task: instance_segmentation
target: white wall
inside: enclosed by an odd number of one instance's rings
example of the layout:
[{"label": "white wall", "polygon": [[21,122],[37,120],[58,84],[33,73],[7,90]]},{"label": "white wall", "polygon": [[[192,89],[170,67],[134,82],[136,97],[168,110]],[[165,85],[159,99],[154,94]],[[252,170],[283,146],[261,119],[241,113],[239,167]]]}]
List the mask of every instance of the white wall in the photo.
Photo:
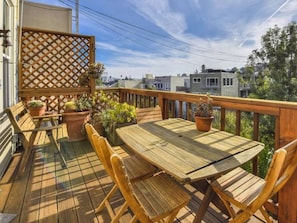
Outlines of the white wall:
[{"label": "white wall", "polygon": [[[11,142],[13,134],[10,122],[5,112],[5,108],[10,105],[15,104],[17,99],[17,63],[18,39],[17,37],[19,21],[19,0],[0,0],[0,9],[1,13],[0,20],[0,29],[3,30],[4,28],[10,30],[9,34],[9,40],[13,45],[3,49],[2,45],[3,37],[0,38],[0,140],[0,179],[4,173],[15,150],[15,144],[12,144]],[[8,68],[4,74],[4,60],[8,60]],[[8,97],[8,101],[4,99]]]},{"label": "white wall", "polygon": [[70,8],[66,8],[54,6],[43,4],[36,3],[25,1],[24,4],[23,23],[23,27],[27,27],[40,29],[45,30],[51,30],[60,32],[64,32],[71,33],[72,31],[72,11]]}]

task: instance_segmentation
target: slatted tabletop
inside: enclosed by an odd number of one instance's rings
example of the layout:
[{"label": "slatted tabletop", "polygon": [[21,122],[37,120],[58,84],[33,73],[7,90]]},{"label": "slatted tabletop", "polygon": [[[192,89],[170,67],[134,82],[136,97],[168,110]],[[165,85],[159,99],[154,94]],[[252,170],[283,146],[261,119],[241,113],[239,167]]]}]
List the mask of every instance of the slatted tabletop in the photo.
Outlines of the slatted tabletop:
[{"label": "slatted tabletop", "polygon": [[133,150],[145,159],[162,169],[182,183],[188,183],[211,177],[239,166],[253,158],[264,148],[264,144],[225,132],[214,129],[208,132],[202,132],[197,130],[195,124],[192,122],[181,119],[168,119],[160,121],[138,124],[128,126],[117,129],[117,132],[124,142]]}]

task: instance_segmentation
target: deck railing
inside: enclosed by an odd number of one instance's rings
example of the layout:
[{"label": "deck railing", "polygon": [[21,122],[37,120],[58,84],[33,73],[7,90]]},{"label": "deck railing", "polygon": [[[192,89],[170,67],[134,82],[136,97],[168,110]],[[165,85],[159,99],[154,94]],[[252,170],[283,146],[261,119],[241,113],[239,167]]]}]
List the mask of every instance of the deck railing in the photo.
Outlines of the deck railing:
[{"label": "deck railing", "polygon": [[[252,114],[253,120],[253,140],[259,140],[259,126],[261,125],[260,118],[261,115],[268,115],[273,117],[274,123],[272,123],[274,127],[274,145],[276,149],[297,138],[297,128],[295,127],[297,122],[297,103],[254,99],[238,98],[218,96],[210,96],[213,100],[213,104],[220,112],[220,129],[225,131],[226,121],[226,115],[227,111],[233,111],[236,115],[234,126],[235,126],[235,134],[240,135],[241,129],[241,115],[245,112]],[[137,107],[148,107],[157,105],[161,106],[163,118],[176,117],[192,120],[192,105],[200,100],[201,97],[205,97],[205,95],[163,91],[137,89],[117,88],[104,90],[110,94],[116,95],[119,97],[119,101],[135,105]],[[297,218],[296,214],[297,206],[296,202],[289,198],[293,196],[297,190],[297,170],[291,181],[280,191],[278,198],[278,216],[279,222],[295,222]],[[254,171],[257,171],[257,158],[254,161]]]},{"label": "deck railing", "polygon": [[[259,127],[262,125],[260,117],[266,115],[273,117],[273,122],[271,126],[275,128],[270,130],[274,133],[274,148],[279,148],[288,143],[297,137],[297,128],[295,127],[297,122],[297,103],[289,102],[254,99],[239,98],[218,96],[210,96],[213,100],[213,104],[219,112],[219,129],[226,130],[226,124],[230,125],[230,123],[226,123],[227,119],[227,114],[230,110],[235,113],[235,120],[233,124],[235,130],[234,134],[241,135],[242,129],[242,113],[250,113],[253,125],[253,134],[252,138],[255,140],[260,140],[260,134]],[[163,118],[179,117],[189,120],[193,120],[192,105],[199,101],[201,97],[205,97],[205,95],[186,93],[151,90],[120,88],[103,88],[96,91],[102,90],[108,95],[121,102],[125,102],[138,107],[149,107],[158,105],[161,106]],[[279,192],[277,213],[279,222],[295,222],[297,218],[297,202],[291,199],[297,190],[297,170],[291,181]],[[72,98],[76,95],[84,93],[78,89],[75,91],[60,93],[59,97],[57,96],[55,100],[51,100],[53,93],[48,88],[46,92],[39,92],[40,97],[45,98],[45,101],[50,101],[54,102],[58,101],[58,103],[53,103],[49,110],[54,110],[59,112],[63,112],[64,100],[60,101],[59,98]],[[256,157],[253,161],[253,168],[254,174],[257,170],[258,161]]]}]

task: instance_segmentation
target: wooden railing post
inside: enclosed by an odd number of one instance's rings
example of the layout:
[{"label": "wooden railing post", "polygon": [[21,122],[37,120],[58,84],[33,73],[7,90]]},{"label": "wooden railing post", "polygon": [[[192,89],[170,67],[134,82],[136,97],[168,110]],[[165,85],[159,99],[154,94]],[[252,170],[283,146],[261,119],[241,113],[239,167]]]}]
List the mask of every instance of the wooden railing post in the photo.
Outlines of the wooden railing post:
[{"label": "wooden railing post", "polygon": [[158,97],[158,105],[160,106],[162,113],[162,117],[164,120],[165,116],[165,112],[164,108],[165,110],[163,98],[163,94],[160,94],[159,92]]},{"label": "wooden railing post", "polygon": [[[279,201],[278,210],[278,222],[282,223],[291,222],[297,222],[297,204],[296,200],[292,199],[295,195],[297,190],[297,170],[295,173],[289,181],[279,192],[278,203]],[[297,109],[286,109],[282,108],[280,111],[280,116],[276,118],[276,136],[279,135],[279,140],[276,139],[276,143],[279,143],[279,147],[280,147],[288,143],[297,137],[297,130],[296,126],[297,120]]]}]

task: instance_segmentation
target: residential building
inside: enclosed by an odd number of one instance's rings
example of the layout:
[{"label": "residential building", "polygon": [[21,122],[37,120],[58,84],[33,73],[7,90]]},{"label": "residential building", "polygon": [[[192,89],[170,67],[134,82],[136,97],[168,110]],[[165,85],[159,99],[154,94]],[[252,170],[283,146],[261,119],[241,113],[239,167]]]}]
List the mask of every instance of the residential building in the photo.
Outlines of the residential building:
[{"label": "residential building", "polygon": [[155,84],[154,86],[155,79],[153,75],[151,74],[146,74],[144,78],[140,79],[122,79],[118,81],[118,86],[120,87],[131,88],[148,89],[155,89]]},{"label": "residential building", "polygon": [[186,91],[186,87],[188,86],[189,78],[188,76],[184,75],[180,76],[180,75],[176,76],[159,76],[155,77],[155,81],[154,84],[156,88],[156,90],[175,91]]},{"label": "residential building", "polygon": [[235,97],[239,97],[241,95],[239,94],[240,84],[236,73],[232,71],[228,71],[220,69],[202,69],[201,73],[190,74],[190,92],[195,93],[204,94],[208,93],[212,95],[218,95]]},{"label": "residential building", "polygon": [[72,33],[72,9],[70,8],[60,7],[51,5],[43,4],[32,2],[24,1],[23,16],[23,22],[22,20],[23,27],[27,27],[40,29],[45,30],[51,30],[61,32],[65,32]]},{"label": "residential building", "polygon": [[139,79],[125,80],[126,79],[122,80],[118,80],[118,87],[129,88],[141,88],[141,89],[143,88],[142,81]]}]

